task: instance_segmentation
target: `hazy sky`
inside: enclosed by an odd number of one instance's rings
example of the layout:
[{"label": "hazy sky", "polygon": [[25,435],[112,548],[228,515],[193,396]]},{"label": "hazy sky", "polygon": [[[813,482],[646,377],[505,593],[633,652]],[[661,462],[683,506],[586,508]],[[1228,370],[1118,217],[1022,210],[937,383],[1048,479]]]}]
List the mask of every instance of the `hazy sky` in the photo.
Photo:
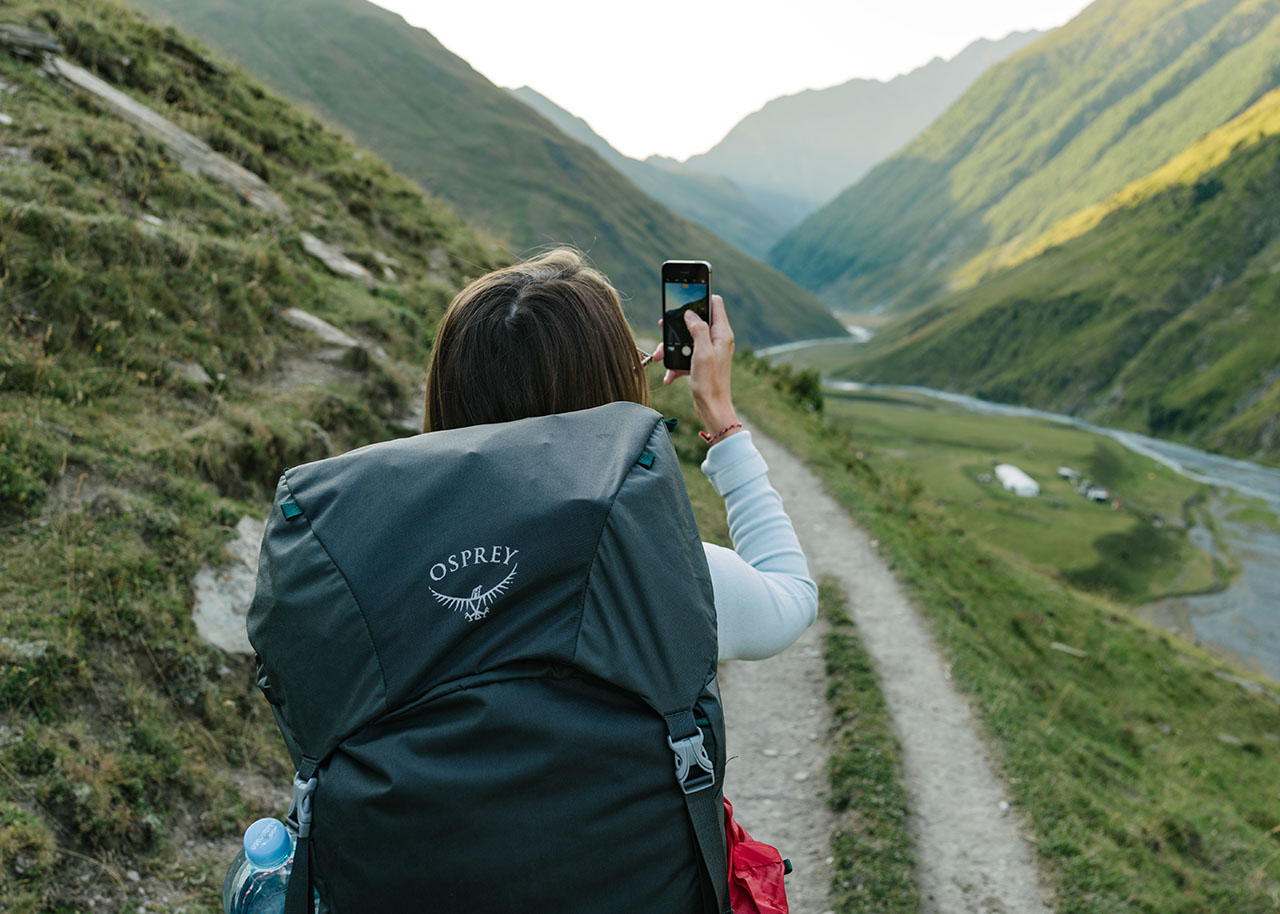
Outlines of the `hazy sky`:
[{"label": "hazy sky", "polygon": [[528,85],[583,119],[620,151],[640,159],[654,152],[682,159],[710,148],[740,119],[779,95],[838,84],[854,77],[889,79],[926,63],[935,56],[950,58],[978,37],[999,38],[1014,30],[1047,29],[1063,24],[1088,5],[1089,0],[775,0],[652,0],[642,3],[613,0],[466,0],[447,3],[425,0],[375,0],[433,35],[496,84],[511,87]]}]

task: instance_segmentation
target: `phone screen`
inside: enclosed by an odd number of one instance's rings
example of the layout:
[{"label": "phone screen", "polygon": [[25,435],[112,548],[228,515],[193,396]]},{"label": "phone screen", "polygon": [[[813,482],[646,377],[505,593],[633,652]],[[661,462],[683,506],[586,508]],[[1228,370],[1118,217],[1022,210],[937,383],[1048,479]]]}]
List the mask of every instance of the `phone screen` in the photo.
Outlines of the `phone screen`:
[{"label": "phone screen", "polygon": [[685,322],[684,311],[692,309],[704,320],[709,320],[709,305],[708,284],[701,282],[674,282],[668,281],[663,283],[664,311],[664,343],[667,353],[668,365],[687,365],[692,352],[693,340]]}]

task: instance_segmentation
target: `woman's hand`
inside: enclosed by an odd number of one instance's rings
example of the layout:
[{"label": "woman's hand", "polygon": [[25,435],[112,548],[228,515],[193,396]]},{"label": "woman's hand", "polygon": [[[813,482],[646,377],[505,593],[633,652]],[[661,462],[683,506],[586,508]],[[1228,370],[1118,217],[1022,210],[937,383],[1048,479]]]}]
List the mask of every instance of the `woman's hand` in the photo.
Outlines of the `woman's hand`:
[{"label": "woman's hand", "polygon": [[[721,296],[712,294],[710,303],[712,320],[709,325],[691,309],[685,311],[684,318],[694,342],[690,372],[667,369],[663,383],[667,386],[680,377],[688,374],[695,408],[708,434],[715,436],[723,429],[738,422],[731,395],[731,373],[734,348],[734,336]],[[655,361],[662,359],[663,345],[659,345],[654,357]],[[741,429],[734,429],[724,436],[727,437]]]}]

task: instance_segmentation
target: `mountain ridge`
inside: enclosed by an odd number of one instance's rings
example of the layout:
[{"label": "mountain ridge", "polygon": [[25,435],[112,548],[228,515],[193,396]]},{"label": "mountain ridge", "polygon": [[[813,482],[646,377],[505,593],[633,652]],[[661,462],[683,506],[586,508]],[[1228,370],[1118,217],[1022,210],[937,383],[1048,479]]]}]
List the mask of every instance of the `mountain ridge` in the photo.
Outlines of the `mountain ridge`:
[{"label": "mountain ridge", "polygon": [[931,123],[989,67],[1038,39],[1043,32],[1013,32],[999,40],[977,39],[948,60],[940,57],[889,80],[854,78],[833,86],[775,97],[737,123],[715,146],[680,163],[680,167],[725,177],[755,195],[758,203],[767,206],[768,192],[793,202],[791,212],[778,214],[789,228],[836,196]]},{"label": "mountain ridge", "polygon": [[565,134],[587,145],[646,194],[681,215],[695,222],[754,257],[762,258],[787,227],[771,214],[755,204],[731,180],[686,169],[675,169],[651,162],[632,159],[619,152],[593,130],[585,119],[575,116],[529,86],[507,90],[546,118]]}]

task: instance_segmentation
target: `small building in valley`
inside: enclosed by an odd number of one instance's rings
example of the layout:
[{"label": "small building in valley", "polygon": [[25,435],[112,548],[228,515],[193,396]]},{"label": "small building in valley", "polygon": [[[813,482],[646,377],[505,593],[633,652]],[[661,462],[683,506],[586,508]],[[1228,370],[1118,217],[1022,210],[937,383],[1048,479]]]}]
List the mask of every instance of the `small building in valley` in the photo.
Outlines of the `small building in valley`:
[{"label": "small building in valley", "polygon": [[999,464],[994,469],[996,476],[1003,488],[1023,497],[1034,497],[1039,495],[1040,487],[1032,478],[1019,468],[1010,464]]}]

